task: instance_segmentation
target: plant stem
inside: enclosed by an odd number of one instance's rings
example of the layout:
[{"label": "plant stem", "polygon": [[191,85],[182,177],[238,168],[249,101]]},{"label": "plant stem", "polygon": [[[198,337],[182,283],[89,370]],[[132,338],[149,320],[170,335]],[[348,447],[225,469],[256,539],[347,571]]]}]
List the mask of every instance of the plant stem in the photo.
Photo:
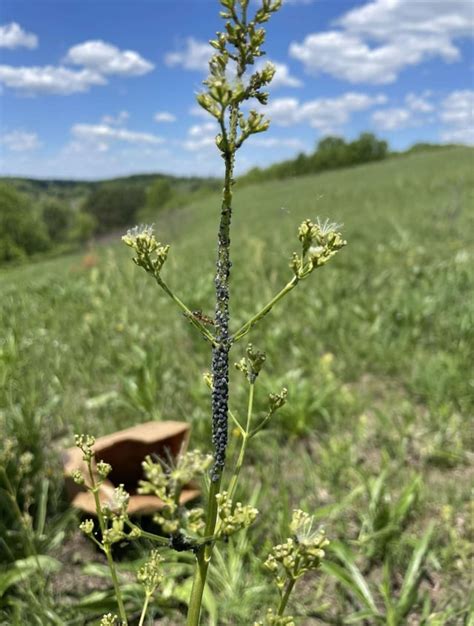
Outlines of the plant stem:
[{"label": "plant stem", "polygon": [[128,622],[124,605],[121,593],[120,586],[115,566],[109,545],[104,545],[104,551],[106,555],[108,564],[111,574],[118,606],[120,617],[122,621],[122,626],[127,626]]},{"label": "plant stem", "polygon": [[139,529],[140,535],[150,540],[160,544],[164,546],[169,544],[169,538],[154,534],[144,530],[138,526],[127,520],[128,526],[133,529]]},{"label": "plant stem", "polygon": [[277,615],[282,616],[285,610],[290,596],[297,579],[291,578],[288,582],[285,592],[282,596],[280,602]]},{"label": "plant stem", "polygon": [[104,537],[106,529],[105,521],[102,513],[102,509],[99,496],[99,488],[95,480],[94,474],[92,470],[91,460],[89,459],[87,462],[90,480],[92,488],[91,489],[94,497],[95,505],[102,536],[102,547],[107,559],[108,564],[112,579],[120,616],[122,622],[122,626],[127,626],[128,622],[122,597],[119,583],[115,566],[109,545],[104,543]]},{"label": "plant stem", "polygon": [[[212,401],[212,438],[214,449],[214,464],[211,471],[211,481],[207,506],[205,536],[214,535],[217,521],[217,506],[216,495],[219,494],[227,444],[229,379],[229,352],[231,344],[229,333],[229,312],[230,236],[230,229],[232,210],[232,192],[235,149],[234,144],[236,133],[238,108],[232,107],[230,117],[230,134],[225,128],[223,111],[220,122],[225,148],[223,155],[225,163],[225,175],[219,227],[215,282],[216,304],[215,310],[216,336],[217,343],[212,346],[212,372],[213,378]],[[187,626],[199,626],[202,599],[210,560],[212,555],[213,543],[201,547],[197,554],[197,562],[187,617]]]},{"label": "plant stem", "polygon": [[228,489],[229,497],[232,501],[235,494],[240,472],[243,464],[244,459],[249,438],[249,434],[252,415],[255,383],[254,382],[250,384],[246,427],[244,432],[242,435],[242,441],[240,451],[232,477]]},{"label": "plant stem", "polygon": [[280,300],[296,286],[299,280],[298,276],[294,276],[290,282],[267,303],[264,307],[233,334],[232,339],[234,343],[246,335],[256,323],[262,319],[273,307],[276,303]]},{"label": "plant stem", "polygon": [[146,593],[145,599],[143,607],[138,626],[143,626],[146,615],[147,610],[150,598],[150,594]]},{"label": "plant stem", "polygon": [[[198,626],[199,624],[202,600],[208,569],[213,548],[213,543],[201,547],[197,554],[197,561],[189,605],[186,626]],[[207,509],[205,535],[209,536],[213,535],[216,527],[218,505],[217,507],[216,495],[219,493],[221,480],[220,478],[215,482],[211,482],[210,486]]]}]

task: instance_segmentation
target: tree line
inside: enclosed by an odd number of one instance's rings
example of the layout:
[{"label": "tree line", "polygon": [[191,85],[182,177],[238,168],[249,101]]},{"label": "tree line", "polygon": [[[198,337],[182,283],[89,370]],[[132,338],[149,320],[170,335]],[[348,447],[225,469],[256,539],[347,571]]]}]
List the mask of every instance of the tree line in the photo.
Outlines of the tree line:
[{"label": "tree line", "polygon": [[[0,183],[0,264],[22,260],[40,253],[65,251],[82,245],[91,238],[141,222],[153,222],[160,211],[186,206],[220,189],[221,183],[218,179],[178,178],[162,175],[138,175],[100,183],[81,183],[70,181],[36,181],[24,179]],[[419,152],[450,147],[431,144],[416,144],[404,153],[390,152],[387,142],[370,133],[363,133],[356,139],[347,143],[342,137],[326,137],[318,142],[312,154],[301,153],[295,158],[275,164],[263,169],[255,167],[238,179],[239,185],[251,184],[326,171],[380,160],[402,154]]]},{"label": "tree line", "polygon": [[240,178],[238,182],[252,183],[275,179],[283,179],[289,177],[318,173],[327,170],[341,168],[384,159],[389,155],[388,142],[379,139],[371,133],[363,133],[355,140],[347,143],[342,137],[329,136],[319,141],[313,153],[309,154],[301,153],[295,158],[278,163],[263,169],[256,167]]}]

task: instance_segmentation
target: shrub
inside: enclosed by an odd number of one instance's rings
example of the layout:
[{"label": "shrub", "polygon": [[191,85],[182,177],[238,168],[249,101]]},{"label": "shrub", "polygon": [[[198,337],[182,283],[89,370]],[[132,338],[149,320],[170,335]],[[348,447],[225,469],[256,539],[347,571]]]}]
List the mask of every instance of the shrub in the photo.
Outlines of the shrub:
[{"label": "shrub", "polygon": [[84,212],[89,214],[96,219],[96,232],[103,233],[115,228],[127,226],[134,222],[138,211],[145,204],[145,193],[142,187],[134,185],[126,185],[114,183],[107,183],[91,193],[82,207]]},{"label": "shrub", "polygon": [[6,184],[0,184],[0,262],[6,262],[16,260],[46,250],[50,247],[50,240],[45,226],[41,219],[39,212],[29,205],[25,197]]}]

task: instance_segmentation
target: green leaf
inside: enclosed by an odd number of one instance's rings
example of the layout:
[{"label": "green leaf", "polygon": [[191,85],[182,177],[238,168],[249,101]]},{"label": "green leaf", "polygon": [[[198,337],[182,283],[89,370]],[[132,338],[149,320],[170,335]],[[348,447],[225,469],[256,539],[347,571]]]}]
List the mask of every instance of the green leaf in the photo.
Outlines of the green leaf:
[{"label": "green leaf", "polygon": [[[340,581],[358,597],[362,601],[364,605],[372,611],[374,615],[380,615],[367,582],[355,562],[354,556],[347,546],[339,542],[334,541],[331,545],[331,550],[340,560],[344,566],[345,577],[340,578]],[[325,564],[327,565],[330,563],[326,561]]]},{"label": "green leaf", "polygon": [[45,525],[46,521],[47,509],[48,496],[49,488],[49,481],[47,478],[43,478],[40,483],[39,494],[37,498],[37,512],[35,522],[35,532],[41,537],[44,533]]},{"label": "green leaf", "polygon": [[6,568],[0,570],[0,597],[2,597],[8,589],[14,585],[27,579],[31,576],[39,571],[46,573],[51,573],[57,571],[61,568],[61,563],[54,558],[44,555],[32,556],[23,559],[17,560]]},{"label": "green leaf", "polygon": [[431,524],[426,532],[417,544],[412,555],[402,586],[399,600],[397,604],[397,614],[400,618],[406,616],[416,601],[417,597],[417,591],[420,583],[423,570],[423,566],[429,546],[435,525]]},{"label": "green leaf", "polygon": [[417,500],[421,485],[421,476],[416,476],[412,481],[402,492],[394,508],[393,517],[393,522],[399,524],[403,524]]}]

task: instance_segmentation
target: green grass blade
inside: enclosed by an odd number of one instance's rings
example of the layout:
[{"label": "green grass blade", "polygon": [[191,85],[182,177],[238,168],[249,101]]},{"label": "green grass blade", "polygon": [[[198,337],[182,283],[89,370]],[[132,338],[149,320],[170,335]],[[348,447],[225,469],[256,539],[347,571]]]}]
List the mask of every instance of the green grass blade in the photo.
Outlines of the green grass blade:
[{"label": "green grass blade", "polygon": [[45,555],[33,556],[22,559],[16,561],[0,572],[0,598],[14,585],[29,578],[36,573],[40,569],[46,573],[51,573],[57,571],[61,568],[60,562],[53,558]]},{"label": "green grass blade", "polygon": [[341,543],[335,542],[331,544],[331,550],[340,560],[345,568],[339,568],[335,563],[325,562],[324,564],[326,571],[335,575],[344,586],[355,594],[363,603],[368,608],[372,611],[375,616],[379,614],[375,601],[367,582],[356,564],[353,556],[349,549]]},{"label": "green grass blade", "polygon": [[426,532],[417,544],[411,557],[405,577],[402,586],[399,599],[396,610],[399,618],[406,616],[415,602],[419,584],[421,580],[422,570],[433,532],[434,526],[432,523]]}]

